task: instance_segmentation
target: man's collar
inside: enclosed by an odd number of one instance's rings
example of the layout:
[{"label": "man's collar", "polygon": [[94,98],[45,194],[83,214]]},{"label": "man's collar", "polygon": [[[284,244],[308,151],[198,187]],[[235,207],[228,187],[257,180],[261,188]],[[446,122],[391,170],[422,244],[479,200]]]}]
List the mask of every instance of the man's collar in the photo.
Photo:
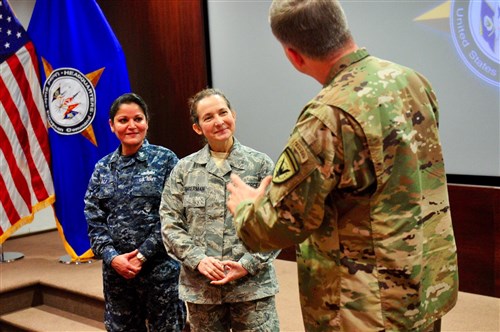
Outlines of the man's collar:
[{"label": "man's collar", "polygon": [[329,85],[334,78],[342,71],[354,63],[359,61],[369,56],[368,51],[364,48],[360,48],[355,51],[345,55],[336,62],[332,67],[326,81],[324,86]]}]

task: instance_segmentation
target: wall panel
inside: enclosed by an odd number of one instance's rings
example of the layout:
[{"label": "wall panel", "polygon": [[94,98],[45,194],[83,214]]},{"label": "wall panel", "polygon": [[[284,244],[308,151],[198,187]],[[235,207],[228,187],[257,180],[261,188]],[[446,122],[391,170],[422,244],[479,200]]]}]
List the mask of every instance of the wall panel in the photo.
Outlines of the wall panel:
[{"label": "wall panel", "polygon": [[204,2],[200,0],[176,1],[97,0],[99,5],[116,35],[125,53],[132,90],[142,96],[151,108],[152,116],[148,137],[151,143],[162,145],[172,149],[180,158],[200,148],[198,136],[192,131],[187,106],[187,98],[208,85],[209,79],[208,68]]},{"label": "wall panel", "polygon": [[449,184],[450,205],[453,221],[453,225],[457,244],[460,290],[471,293],[500,297],[500,187],[485,187]]}]

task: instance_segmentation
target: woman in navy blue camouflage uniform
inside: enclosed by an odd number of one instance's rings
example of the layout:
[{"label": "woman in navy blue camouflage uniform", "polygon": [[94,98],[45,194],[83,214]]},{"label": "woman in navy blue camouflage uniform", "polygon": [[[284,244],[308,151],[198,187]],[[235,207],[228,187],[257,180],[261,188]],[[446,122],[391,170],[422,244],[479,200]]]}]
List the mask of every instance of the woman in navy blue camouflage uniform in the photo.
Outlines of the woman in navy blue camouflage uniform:
[{"label": "woman in navy blue camouflage uniform", "polygon": [[179,298],[178,291],[179,263],[168,256],[163,245],[160,230],[159,206],[164,182],[179,159],[172,151],[164,147],[149,144],[145,138],[147,133],[149,117],[147,106],[140,96],[129,92],[117,98],[111,107],[109,118],[110,127],[121,143],[117,150],[101,159],[96,165],[85,196],[85,212],[92,249],[96,257],[103,259],[103,280],[105,303],[105,326],[108,331],[181,331],[185,325],[186,313],[184,304]]}]

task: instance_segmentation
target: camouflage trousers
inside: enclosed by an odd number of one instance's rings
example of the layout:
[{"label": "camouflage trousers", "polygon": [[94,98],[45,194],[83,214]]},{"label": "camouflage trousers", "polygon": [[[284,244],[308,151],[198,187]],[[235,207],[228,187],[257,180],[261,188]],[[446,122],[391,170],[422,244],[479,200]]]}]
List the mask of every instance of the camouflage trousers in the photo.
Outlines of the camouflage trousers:
[{"label": "camouflage trousers", "polygon": [[187,303],[189,314],[189,319],[191,332],[221,332],[225,331],[242,332],[279,332],[279,321],[276,309],[275,300],[274,296],[264,298],[250,301],[218,304],[203,304]]},{"label": "camouflage trousers", "polygon": [[133,279],[128,280],[119,275],[112,267],[103,265],[103,278],[105,305],[105,314],[104,321],[107,331],[124,332],[180,332],[184,327],[186,319],[186,309],[183,301],[179,300],[178,293],[178,267],[169,261],[165,261],[158,264],[146,266],[149,262],[148,260],[139,274]]}]

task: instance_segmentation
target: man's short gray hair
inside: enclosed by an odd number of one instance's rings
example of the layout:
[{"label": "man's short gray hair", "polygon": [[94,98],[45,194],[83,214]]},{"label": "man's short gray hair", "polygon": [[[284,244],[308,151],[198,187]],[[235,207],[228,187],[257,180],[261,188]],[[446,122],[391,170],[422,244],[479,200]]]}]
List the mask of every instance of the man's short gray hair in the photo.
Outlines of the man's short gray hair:
[{"label": "man's short gray hair", "polygon": [[319,59],[324,59],[334,52],[342,48],[352,38],[344,12],[340,4],[337,0],[274,0],[271,5],[269,13],[269,18],[272,31],[276,38],[282,43],[293,48],[309,57]]}]

